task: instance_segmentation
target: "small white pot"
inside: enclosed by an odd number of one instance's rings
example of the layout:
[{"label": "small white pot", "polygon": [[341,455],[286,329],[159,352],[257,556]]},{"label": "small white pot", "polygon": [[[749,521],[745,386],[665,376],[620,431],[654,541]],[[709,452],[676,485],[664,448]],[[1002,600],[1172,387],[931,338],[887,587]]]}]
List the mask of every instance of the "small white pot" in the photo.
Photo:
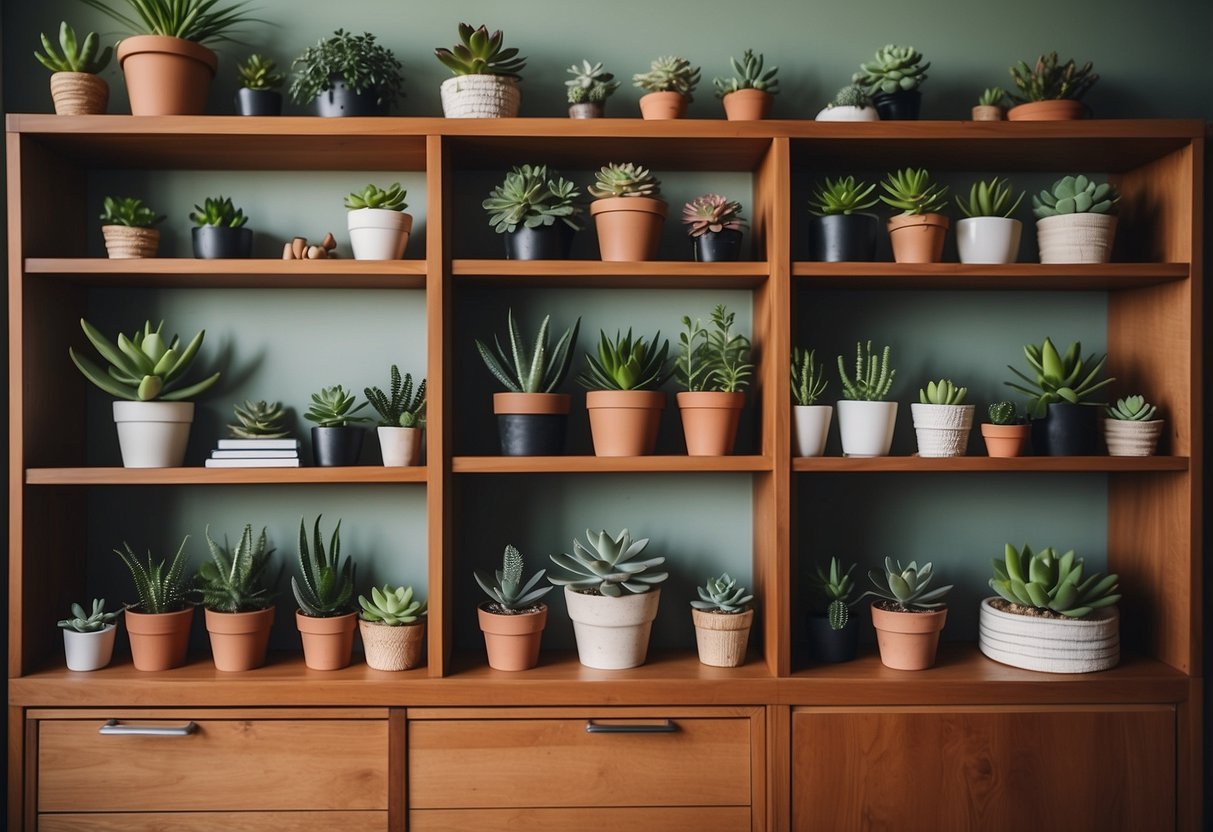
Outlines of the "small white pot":
[{"label": "small white pot", "polygon": [[399,211],[373,208],[363,208],[349,211],[347,223],[354,257],[358,260],[398,260],[403,256],[411,231],[413,220],[412,215]]},{"label": "small white pot", "polygon": [[963,456],[966,452],[969,434],[973,423],[974,404],[951,405],[925,404],[915,402],[911,404],[912,416],[917,438],[919,456],[931,458]]},{"label": "small white pot", "polygon": [[486,74],[457,76],[447,79],[439,87],[444,116],[448,118],[512,118],[518,115],[521,96],[517,79],[506,76]]},{"label": "small white pot", "polygon": [[99,631],[82,633],[71,630],[63,630],[66,663],[69,670],[76,671],[92,671],[106,667],[111,661],[116,635],[116,624],[109,624]]},{"label": "small white pot", "polygon": [[875,457],[888,455],[890,449],[895,426],[898,402],[883,402],[842,400],[837,402],[840,434],[844,457]]},{"label": "small white pot", "polygon": [[113,408],[123,465],[128,468],[150,468],[181,467],[184,462],[190,427],[194,416],[194,402],[162,402],[114,401]]},{"label": "small white pot", "polygon": [[423,428],[386,427],[380,426],[377,430],[384,467],[398,467],[415,466],[419,463],[423,434]]},{"label": "small white pot", "polygon": [[1085,619],[1057,619],[1020,615],[996,609],[991,604],[995,597],[983,599],[980,609],[979,630],[979,648],[987,657],[1004,664],[1030,670],[1058,673],[1082,673],[1104,670],[1115,666],[1119,660],[1119,613],[1115,607],[1096,610]]},{"label": "small white pot", "polygon": [[1036,221],[1037,233],[1041,264],[1104,263],[1109,262],[1117,223],[1115,215],[1087,213],[1072,213],[1042,218]]},{"label": "small white pot", "polygon": [[808,457],[820,456],[824,453],[833,412],[832,405],[810,405],[808,406],[793,406],[793,440],[795,456]]},{"label": "small white pot", "polygon": [[1166,420],[1159,419],[1147,421],[1130,421],[1107,418],[1103,422],[1103,432],[1109,455],[1118,456],[1144,457],[1153,455]]},{"label": "small white pot", "polygon": [[968,264],[1003,264],[1016,262],[1020,244],[1022,224],[1019,220],[1001,217],[973,217],[959,220],[956,224],[956,237],[960,262]]},{"label": "small white pot", "polygon": [[820,121],[843,122],[856,122],[879,121],[880,117],[876,109],[870,106],[860,108],[852,106],[837,106],[823,108],[816,116],[815,120]]},{"label": "small white pot", "polygon": [[660,588],[655,588],[646,593],[611,597],[581,593],[565,587],[565,598],[569,615],[573,622],[575,638],[580,662],[587,667],[610,670],[625,669],[642,665],[646,658],[652,623],[656,616],[660,598]]}]

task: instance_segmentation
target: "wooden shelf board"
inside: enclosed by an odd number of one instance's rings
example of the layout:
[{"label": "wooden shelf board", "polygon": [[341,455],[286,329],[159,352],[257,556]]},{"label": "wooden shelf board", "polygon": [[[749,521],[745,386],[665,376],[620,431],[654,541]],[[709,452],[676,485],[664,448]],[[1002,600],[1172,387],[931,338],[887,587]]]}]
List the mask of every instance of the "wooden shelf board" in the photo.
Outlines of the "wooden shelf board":
[{"label": "wooden shelf board", "polygon": [[206,260],[187,258],[158,258],[127,260],[114,260],[99,258],[29,258],[24,262],[27,275],[62,278],[71,283],[88,286],[137,286],[215,288],[424,288],[426,283],[426,262],[421,260],[365,261],[339,259],[294,261],[275,259]]},{"label": "wooden shelf board", "polygon": [[118,468],[96,467],[64,468],[36,468],[26,469],[26,485],[158,485],[331,484],[425,483],[427,470],[424,466],[408,467],[355,466],[349,467],[252,468],[216,468],[194,467],[168,468]]},{"label": "wooden shelf board", "polygon": [[682,455],[663,456],[615,457],[580,456],[520,457],[496,456],[457,456],[452,459],[452,472],[459,473],[505,474],[585,473],[631,472],[635,473],[662,472],[670,473],[693,472],[760,472],[773,470],[772,460],[761,456],[694,457]]},{"label": "wooden shelf board", "polygon": [[921,458],[917,456],[886,456],[869,458],[827,457],[794,458],[792,467],[794,472],[839,473],[884,472],[1088,472],[1096,473],[1185,471],[1189,470],[1189,458],[1172,456],[1128,457],[1097,456],[1085,457],[1033,457],[993,458],[982,456],[969,456],[945,458]]},{"label": "wooden shelf board", "polygon": [[793,266],[793,276],[801,287],[880,289],[1094,290],[1129,289],[1189,279],[1190,268],[1188,263],[1125,263],[1048,265],[1036,263],[1020,263],[1000,265],[983,265],[952,263],[915,264],[846,262],[840,263],[796,262]]},{"label": "wooden shelf board", "polygon": [[591,260],[543,261],[521,261],[478,259],[457,259],[452,262],[451,272],[461,284],[582,288],[645,288],[752,289],[762,284],[769,276],[769,265],[764,262],[706,263],[684,261],[645,261],[621,263]]}]

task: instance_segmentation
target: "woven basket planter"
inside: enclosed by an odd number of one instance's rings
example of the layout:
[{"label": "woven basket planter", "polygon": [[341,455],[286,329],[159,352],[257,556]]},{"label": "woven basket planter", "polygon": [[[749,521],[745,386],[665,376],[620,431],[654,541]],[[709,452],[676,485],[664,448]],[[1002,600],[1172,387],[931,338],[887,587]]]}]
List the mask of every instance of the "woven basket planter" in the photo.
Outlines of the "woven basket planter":
[{"label": "woven basket planter", "polygon": [[512,118],[518,115],[521,97],[517,79],[498,75],[465,75],[447,79],[440,87],[440,92],[444,116],[448,118]]},{"label": "woven basket planter", "polygon": [[1058,673],[1082,673],[1104,670],[1115,666],[1119,660],[1119,612],[1115,607],[1097,610],[1085,619],[1058,619],[1021,615],[997,609],[990,603],[997,598],[983,599],[980,610],[979,648],[987,657],[1004,664],[1030,670]]},{"label": "woven basket planter", "polygon": [[1074,213],[1045,217],[1036,221],[1038,244],[1041,264],[1093,263],[1109,263],[1118,219],[1113,215],[1089,213]]},{"label": "woven basket planter", "polygon": [[741,613],[716,613],[692,609],[699,659],[702,664],[718,667],[738,667],[745,661],[754,612],[751,608]]},{"label": "woven basket planter", "polygon": [[56,72],[51,75],[50,86],[56,115],[77,115],[104,114],[107,109],[109,94],[109,86],[105,80],[91,73],[75,72]]},{"label": "woven basket planter", "polygon": [[1109,455],[1118,456],[1144,457],[1153,455],[1159,438],[1165,424],[1165,420],[1159,419],[1147,421],[1134,421],[1109,419],[1103,421],[1104,436]]},{"label": "woven basket planter", "polygon": [[925,404],[914,402],[911,407],[918,447],[918,456],[926,458],[952,457],[965,455],[974,414],[974,405],[949,405]]},{"label": "woven basket planter", "polygon": [[119,225],[104,225],[101,230],[109,259],[138,259],[155,257],[160,239],[159,229],[134,227]]},{"label": "woven basket planter", "polygon": [[367,621],[359,619],[359,626],[364,647],[366,662],[373,669],[387,671],[401,671],[415,668],[420,665],[425,639],[425,620],[421,619],[412,624],[392,626]]}]

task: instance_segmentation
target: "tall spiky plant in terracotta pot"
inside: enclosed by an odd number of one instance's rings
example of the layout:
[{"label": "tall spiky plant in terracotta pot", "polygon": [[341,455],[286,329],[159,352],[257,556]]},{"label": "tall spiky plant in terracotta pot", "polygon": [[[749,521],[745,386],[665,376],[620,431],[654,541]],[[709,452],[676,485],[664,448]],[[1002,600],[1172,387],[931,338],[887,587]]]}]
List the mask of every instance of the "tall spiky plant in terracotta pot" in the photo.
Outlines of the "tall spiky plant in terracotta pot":
[{"label": "tall spiky plant in terracotta pot", "polygon": [[243,671],[260,667],[265,663],[269,637],[275,614],[273,602],[275,578],[268,570],[274,549],[268,546],[266,528],[254,539],[252,524],[246,524],[235,548],[226,541],[221,545],[212,539],[207,528],[206,539],[211,560],[200,565],[195,583],[202,602],[216,669],[222,671]]},{"label": "tall spiky plant in terracotta pot", "polygon": [[704,328],[700,321],[683,316],[684,331],[680,334],[679,352],[675,362],[675,380],[686,389],[676,395],[682,419],[688,454],[692,456],[718,456],[731,454],[734,448],[740,413],[745,401],[745,392],[755,367],[749,361],[751,343],[744,334],[732,332],[735,315],[722,304],[716,306],[711,313],[712,329]]},{"label": "tall spiky plant in terracotta pot", "polygon": [[519,671],[531,668],[537,664],[543,631],[546,625],[548,608],[541,600],[553,587],[535,587],[546,572],[542,569],[524,581],[524,558],[516,547],[508,545],[504,549],[502,568],[491,575],[474,574],[475,581],[491,600],[478,606],[478,616],[480,627],[484,634],[489,665],[494,669],[508,671]]},{"label": "tall spiky plant in terracotta pot", "polygon": [[303,517],[300,522],[298,545],[299,574],[291,579],[292,590],[299,607],[296,614],[296,623],[302,639],[305,663],[309,668],[317,670],[334,670],[346,667],[350,661],[357,616],[354,598],[355,565],[349,555],[342,561],[340,555],[340,520],[336,526],[326,549],[320,527],[321,515],[314,522],[313,541],[310,547]]}]

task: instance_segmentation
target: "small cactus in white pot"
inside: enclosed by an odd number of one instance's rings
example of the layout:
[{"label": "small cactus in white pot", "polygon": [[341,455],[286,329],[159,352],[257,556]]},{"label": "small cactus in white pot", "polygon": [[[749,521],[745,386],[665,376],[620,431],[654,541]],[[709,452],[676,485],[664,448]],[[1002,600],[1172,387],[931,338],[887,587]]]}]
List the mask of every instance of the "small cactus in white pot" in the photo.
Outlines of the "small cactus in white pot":
[{"label": "small cactus in white pot", "polygon": [[1116,456],[1135,456],[1140,457],[1153,455],[1165,423],[1164,419],[1156,418],[1157,409],[1139,394],[1118,399],[1115,406],[1107,406],[1103,427],[1104,435],[1109,455]]}]

